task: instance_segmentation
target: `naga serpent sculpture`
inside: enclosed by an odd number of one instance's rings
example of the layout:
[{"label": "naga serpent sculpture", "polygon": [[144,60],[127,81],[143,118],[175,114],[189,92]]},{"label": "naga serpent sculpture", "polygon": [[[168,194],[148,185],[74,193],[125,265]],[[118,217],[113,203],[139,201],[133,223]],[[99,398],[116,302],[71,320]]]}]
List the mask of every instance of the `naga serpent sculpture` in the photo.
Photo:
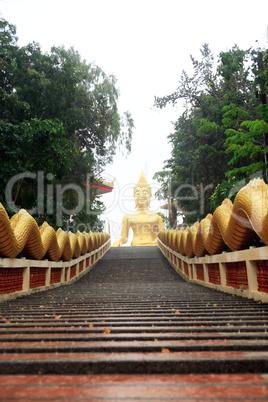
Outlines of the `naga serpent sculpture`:
[{"label": "naga serpent sculpture", "polygon": [[35,220],[27,211],[22,209],[10,219],[9,218],[5,209],[0,202],[0,257],[15,258],[21,251],[25,257],[32,259],[39,260],[44,257],[52,261],[56,261],[60,260],[67,261],[85,254],[98,248],[110,238],[110,235],[103,233],[82,233],[78,232],[75,234],[71,232],[67,233],[60,229],[56,231],[45,221],[39,228]]},{"label": "naga serpent sculpture", "polygon": [[249,247],[256,235],[268,246],[268,185],[261,179],[255,179],[251,181],[237,193],[234,203],[229,199],[225,199],[221,205],[215,210],[214,214],[208,214],[201,222],[197,222],[192,226],[186,229],[164,230],[159,233],[159,239],[165,244],[182,255],[201,257],[208,253],[212,255],[220,253],[228,248],[234,251]]},{"label": "naga serpent sculpture", "polygon": [[[268,246],[268,186],[262,179],[254,179],[239,191],[233,204],[230,199],[225,199],[221,205],[215,210],[214,214],[208,214],[203,220],[184,230],[162,230],[158,235],[161,241],[182,255],[201,257],[208,253],[212,255],[222,252],[228,248],[234,251],[248,247],[256,235]],[[0,257],[15,258],[21,251],[27,258],[39,260],[44,257],[53,261],[64,260],[65,262],[98,248],[109,239],[110,235],[103,233],[67,233],[60,229],[56,231],[46,222],[39,228],[33,217],[23,209],[9,219],[5,209],[0,203]]]}]

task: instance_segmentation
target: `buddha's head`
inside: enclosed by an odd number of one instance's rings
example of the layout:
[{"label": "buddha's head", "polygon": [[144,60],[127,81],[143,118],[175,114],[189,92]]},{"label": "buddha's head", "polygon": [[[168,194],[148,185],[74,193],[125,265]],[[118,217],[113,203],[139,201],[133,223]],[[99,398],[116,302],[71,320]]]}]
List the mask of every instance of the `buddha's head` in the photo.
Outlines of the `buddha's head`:
[{"label": "buddha's head", "polygon": [[151,188],[149,184],[148,184],[144,175],[143,171],[142,170],[139,180],[137,184],[135,185],[134,190],[135,208],[143,209],[148,207],[150,206],[151,192]]}]

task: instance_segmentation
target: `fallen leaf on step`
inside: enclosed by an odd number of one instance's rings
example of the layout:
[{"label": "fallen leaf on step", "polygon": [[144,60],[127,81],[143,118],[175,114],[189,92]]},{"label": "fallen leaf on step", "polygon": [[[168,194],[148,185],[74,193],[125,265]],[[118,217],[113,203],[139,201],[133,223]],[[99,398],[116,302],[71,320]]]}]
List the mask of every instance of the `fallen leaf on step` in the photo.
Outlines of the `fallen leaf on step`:
[{"label": "fallen leaf on step", "polygon": [[170,351],[170,350],[166,348],[162,348],[161,351],[163,353],[169,353]]}]

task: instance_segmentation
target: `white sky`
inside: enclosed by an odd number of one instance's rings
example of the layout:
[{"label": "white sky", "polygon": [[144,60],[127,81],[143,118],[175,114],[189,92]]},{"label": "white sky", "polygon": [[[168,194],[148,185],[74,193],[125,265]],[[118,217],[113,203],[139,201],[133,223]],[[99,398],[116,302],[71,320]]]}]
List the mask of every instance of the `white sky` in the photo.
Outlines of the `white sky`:
[{"label": "white sky", "polygon": [[[173,131],[171,122],[177,119],[180,111],[171,108],[161,111],[153,109],[154,96],[168,95],[176,89],[182,70],[190,68],[190,54],[199,57],[199,50],[204,42],[208,43],[215,56],[237,44],[242,50],[256,45],[256,39],[263,45],[265,41],[268,22],[268,1],[247,2],[243,0],[228,0],[222,1],[208,0],[86,0],[0,0],[0,10],[4,18],[17,27],[17,35],[21,46],[33,41],[40,43],[43,51],[49,51],[53,45],[69,47],[73,46],[88,63],[95,61],[107,74],[114,74],[117,78],[120,91],[119,108],[122,113],[127,110],[132,114],[135,124],[131,155],[126,158],[118,155],[112,165],[107,167],[107,179],[116,178],[114,194],[101,197],[107,206],[107,212],[103,218],[110,223],[112,239],[120,237],[120,226],[123,213],[134,211],[134,201],[126,200],[126,196],[131,196],[133,186],[138,180],[142,168],[149,182],[154,188],[158,185],[151,180],[155,172],[163,169],[164,161],[170,157],[170,146],[167,142],[167,135]],[[150,208],[156,212],[163,203],[152,200]]]}]

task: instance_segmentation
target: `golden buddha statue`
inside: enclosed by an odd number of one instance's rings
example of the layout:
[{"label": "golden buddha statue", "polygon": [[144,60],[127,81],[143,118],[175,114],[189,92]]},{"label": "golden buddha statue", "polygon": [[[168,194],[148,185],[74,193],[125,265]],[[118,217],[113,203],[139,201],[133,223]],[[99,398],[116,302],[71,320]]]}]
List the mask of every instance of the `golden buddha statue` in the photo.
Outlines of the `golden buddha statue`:
[{"label": "golden buddha statue", "polygon": [[151,211],[149,211],[151,195],[151,187],[147,182],[142,170],[138,183],[134,186],[134,195],[136,212],[123,216],[121,238],[113,243],[113,247],[120,247],[128,241],[129,229],[132,228],[133,232],[133,239],[130,246],[153,246],[157,245],[157,238],[158,232],[164,228],[164,223],[161,216]]}]

